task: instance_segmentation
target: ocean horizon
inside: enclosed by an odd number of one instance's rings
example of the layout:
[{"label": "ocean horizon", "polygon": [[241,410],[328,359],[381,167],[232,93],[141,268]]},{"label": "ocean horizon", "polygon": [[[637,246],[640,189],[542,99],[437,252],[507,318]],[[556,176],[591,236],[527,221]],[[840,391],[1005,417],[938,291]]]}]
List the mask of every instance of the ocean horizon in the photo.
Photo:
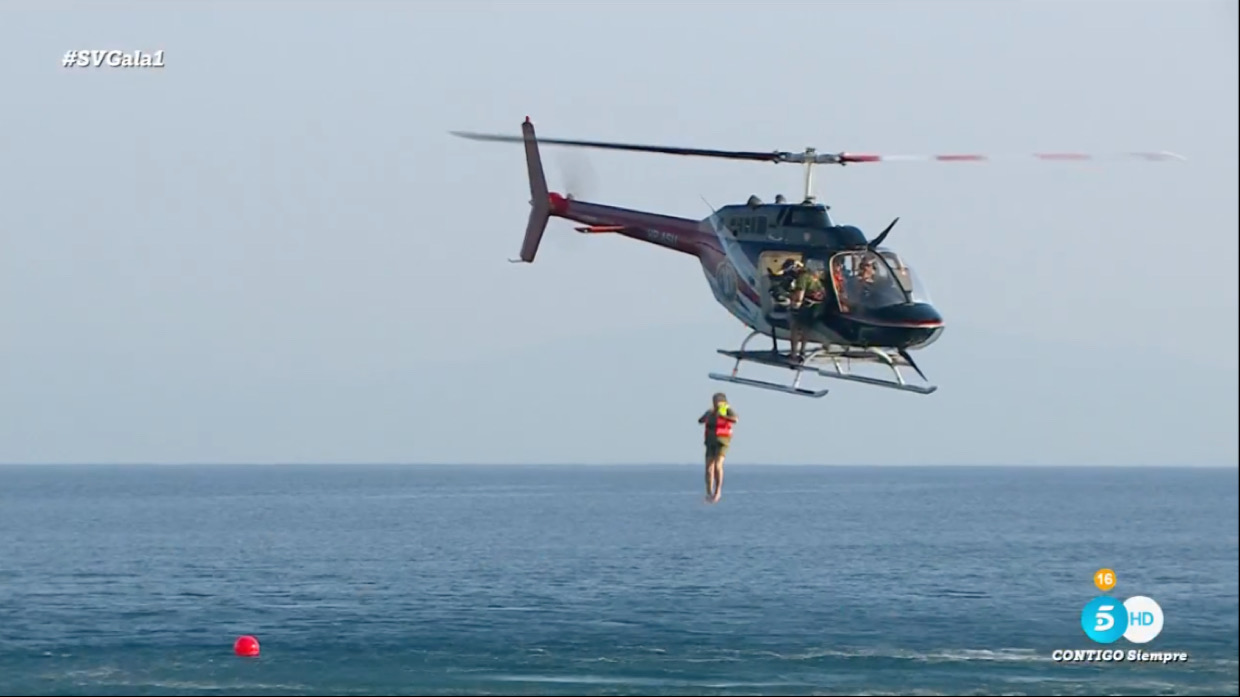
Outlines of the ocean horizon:
[{"label": "ocean horizon", "polygon": [[[0,466],[0,693],[39,695],[202,694],[874,694],[1237,695],[1239,541],[1238,472],[1234,467],[954,465],[756,465],[743,462],[727,466],[721,503],[703,503],[702,465],[298,464],[33,464]],[[1099,568],[1115,571],[1114,597],[1149,596],[1165,613],[1162,632],[1147,644],[1093,642],[1082,629],[1082,609],[1100,594],[1092,579]],[[1108,649],[1187,655],[1182,663],[1062,661],[1056,652]],[[262,646],[257,659],[233,656],[234,639],[254,635]]]},{"label": "ocean horizon", "polygon": [[[676,468],[688,466],[702,466],[699,462],[683,461],[649,462],[576,462],[572,461],[530,462],[471,462],[338,461],[303,462],[291,461],[123,461],[71,462],[0,462],[1,467],[282,467],[329,468],[354,467],[407,467],[416,468],[462,467],[549,468],[572,467]],[[727,463],[729,467],[885,468],[935,469],[986,468],[1011,469],[1077,469],[1081,470],[1126,468],[1139,469],[1195,469],[1240,470],[1240,463],[1122,463],[1100,464],[1044,463],[866,463],[756,462]]]}]

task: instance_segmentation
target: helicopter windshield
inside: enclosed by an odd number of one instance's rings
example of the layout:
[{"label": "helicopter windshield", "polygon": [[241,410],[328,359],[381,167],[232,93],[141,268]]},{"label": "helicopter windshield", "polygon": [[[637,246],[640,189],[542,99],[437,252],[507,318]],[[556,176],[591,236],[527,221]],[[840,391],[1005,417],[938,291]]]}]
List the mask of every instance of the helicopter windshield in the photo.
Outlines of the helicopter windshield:
[{"label": "helicopter windshield", "polygon": [[931,304],[930,296],[920,279],[910,266],[898,255],[893,251],[880,248],[878,251],[886,262],[902,289],[909,294],[909,301],[916,303]]},{"label": "helicopter windshield", "polygon": [[840,304],[841,311],[846,313],[880,308],[912,302],[930,302],[911,268],[894,252],[885,250],[875,251],[866,249],[839,253],[831,258],[831,276]]}]

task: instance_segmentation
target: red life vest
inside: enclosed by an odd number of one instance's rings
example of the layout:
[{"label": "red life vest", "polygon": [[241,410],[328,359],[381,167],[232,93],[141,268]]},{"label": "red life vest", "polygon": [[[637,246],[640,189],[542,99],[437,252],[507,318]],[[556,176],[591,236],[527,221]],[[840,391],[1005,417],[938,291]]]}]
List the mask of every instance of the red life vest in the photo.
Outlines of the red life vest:
[{"label": "red life vest", "polygon": [[733,422],[723,418],[718,415],[718,411],[716,408],[715,419],[715,438],[730,438],[732,435]]}]

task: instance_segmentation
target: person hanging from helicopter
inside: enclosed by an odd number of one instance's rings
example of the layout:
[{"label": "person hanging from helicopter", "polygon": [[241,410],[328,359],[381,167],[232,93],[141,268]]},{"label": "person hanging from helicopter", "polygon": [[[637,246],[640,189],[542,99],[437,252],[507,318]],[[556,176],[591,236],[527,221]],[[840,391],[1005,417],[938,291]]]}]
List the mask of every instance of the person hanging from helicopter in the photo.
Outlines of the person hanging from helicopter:
[{"label": "person hanging from helicopter", "polygon": [[807,267],[798,260],[792,287],[790,326],[790,347],[789,358],[795,362],[802,362],[804,358],[806,340],[804,334],[816,319],[826,295],[824,284],[818,272]]}]

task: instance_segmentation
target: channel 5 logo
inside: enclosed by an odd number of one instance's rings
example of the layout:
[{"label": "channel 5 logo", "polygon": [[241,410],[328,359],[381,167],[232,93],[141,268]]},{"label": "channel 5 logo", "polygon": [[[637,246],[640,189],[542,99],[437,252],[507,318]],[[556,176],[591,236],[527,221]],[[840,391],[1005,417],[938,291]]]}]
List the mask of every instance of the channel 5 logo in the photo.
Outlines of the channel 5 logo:
[{"label": "channel 5 logo", "polygon": [[[1131,643],[1142,644],[1149,642],[1161,633],[1164,622],[1163,611],[1156,601],[1146,596],[1133,596],[1121,602],[1111,595],[1102,595],[1092,599],[1082,608],[1081,625],[1086,635],[1096,643],[1112,644],[1122,637]],[[1095,585],[1105,592],[1113,589],[1116,581],[1114,572],[1109,569],[1102,569],[1095,574]]]}]

